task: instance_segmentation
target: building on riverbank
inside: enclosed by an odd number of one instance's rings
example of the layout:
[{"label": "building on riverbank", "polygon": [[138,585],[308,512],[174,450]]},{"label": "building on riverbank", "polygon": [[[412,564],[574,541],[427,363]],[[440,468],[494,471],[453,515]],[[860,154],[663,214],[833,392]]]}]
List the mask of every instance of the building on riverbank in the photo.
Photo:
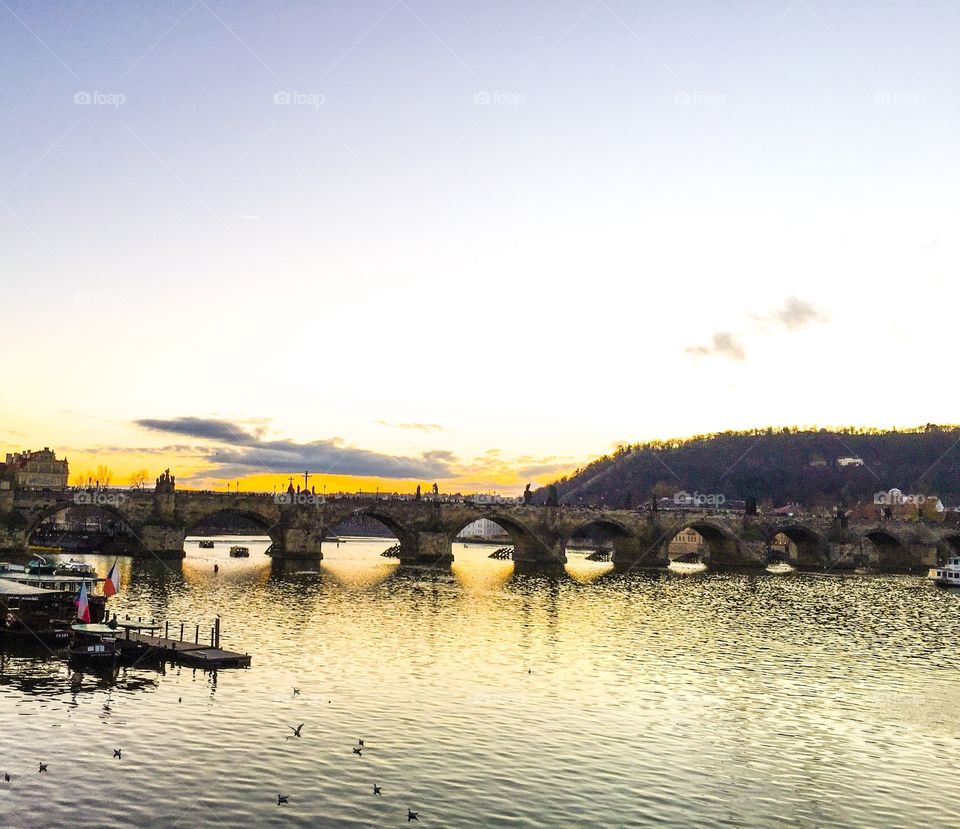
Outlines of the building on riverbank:
[{"label": "building on riverbank", "polygon": [[20,453],[7,453],[3,473],[17,488],[42,488],[61,489],[66,487],[69,475],[68,459],[64,458],[58,461],[53,450],[45,447],[41,450],[32,451],[28,450]]}]

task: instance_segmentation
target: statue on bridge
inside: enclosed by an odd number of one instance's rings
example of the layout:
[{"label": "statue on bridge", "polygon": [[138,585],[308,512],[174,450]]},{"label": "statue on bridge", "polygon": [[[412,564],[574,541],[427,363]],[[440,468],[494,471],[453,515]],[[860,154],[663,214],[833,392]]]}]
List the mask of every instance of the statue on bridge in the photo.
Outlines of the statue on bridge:
[{"label": "statue on bridge", "polygon": [[175,476],[171,475],[168,467],[156,480],[155,492],[163,492],[172,493],[175,488]]}]

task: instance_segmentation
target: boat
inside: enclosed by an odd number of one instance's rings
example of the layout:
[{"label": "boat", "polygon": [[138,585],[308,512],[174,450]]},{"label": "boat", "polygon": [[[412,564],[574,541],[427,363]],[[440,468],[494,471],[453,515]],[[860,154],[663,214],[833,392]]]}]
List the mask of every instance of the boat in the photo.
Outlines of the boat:
[{"label": "boat", "polygon": [[29,561],[26,567],[26,572],[30,575],[52,575],[56,573],[58,567],[58,563],[49,561],[41,555],[38,555]]},{"label": "boat", "polygon": [[702,573],[708,569],[706,564],[700,561],[689,561],[671,560],[667,568],[668,570],[675,573],[685,575],[692,575]]},{"label": "boat", "polygon": [[786,562],[780,561],[778,562],[773,562],[767,565],[766,572],[775,575],[788,575],[796,572],[796,568]]},{"label": "boat", "polygon": [[70,649],[70,660],[90,665],[112,665],[117,655],[117,641],[115,628],[101,623],[86,624],[82,623],[76,623],[71,626],[75,640]]},{"label": "boat", "polygon": [[945,565],[939,567],[931,568],[928,573],[928,578],[939,586],[960,587],[960,557],[954,557],[948,559]]},{"label": "boat", "polygon": [[96,576],[96,570],[91,564],[71,558],[69,561],[60,563],[55,571],[55,575]]},{"label": "boat", "polygon": [[65,591],[56,591],[19,583],[5,579],[0,579],[0,639],[12,638],[30,642],[39,641],[48,645],[66,646],[70,641],[69,620],[76,613],[72,593]]},{"label": "boat", "polygon": [[244,558],[249,557],[249,547],[238,545],[230,546],[229,555],[233,558]]},{"label": "boat", "polygon": [[[106,580],[95,576],[44,574],[31,574],[27,572],[4,571],[0,573],[0,582],[8,582],[35,587],[51,592],[68,594],[70,603],[72,603],[82,584],[86,586],[92,622],[101,622],[105,616],[106,596],[102,593],[94,593],[94,587]],[[70,620],[77,607],[73,603],[70,615],[63,617]]]},{"label": "boat", "polygon": [[214,540],[204,539],[204,540],[200,540],[198,544],[199,548],[204,549],[214,549]]}]

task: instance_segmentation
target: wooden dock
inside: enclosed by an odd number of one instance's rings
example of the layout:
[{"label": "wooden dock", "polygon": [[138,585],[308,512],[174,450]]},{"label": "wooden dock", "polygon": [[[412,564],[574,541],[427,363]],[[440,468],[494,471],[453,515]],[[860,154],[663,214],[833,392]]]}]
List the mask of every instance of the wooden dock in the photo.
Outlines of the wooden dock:
[{"label": "wooden dock", "polygon": [[[127,628],[117,638],[117,646],[122,653],[157,657],[171,660],[189,667],[198,667],[206,669],[248,667],[251,663],[251,655],[220,649],[219,618],[211,632],[209,644],[199,641],[199,627],[196,628],[195,641],[183,640],[184,628],[180,625],[180,639],[168,636],[156,636],[136,629],[137,623],[119,622],[119,626]],[[142,625],[149,630],[159,629],[160,625]],[[169,634],[169,624],[164,624],[165,631]]]}]

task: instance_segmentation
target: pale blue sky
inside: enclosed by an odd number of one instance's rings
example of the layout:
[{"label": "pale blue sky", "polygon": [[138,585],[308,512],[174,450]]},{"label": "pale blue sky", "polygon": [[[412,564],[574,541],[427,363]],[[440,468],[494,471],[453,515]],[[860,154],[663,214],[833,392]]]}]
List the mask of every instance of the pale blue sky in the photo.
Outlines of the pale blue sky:
[{"label": "pale blue sky", "polygon": [[[960,10],[955,3],[536,3],[373,2],[278,4],[200,2],[41,4],[2,1],[0,12],[0,264],[6,338],[16,358],[6,374],[17,393],[0,401],[0,440],[13,447],[48,442],[76,452],[107,446],[132,452],[174,441],[133,421],[190,417],[266,422],[271,437],[296,442],[338,440],[343,447],[408,458],[432,451],[455,453],[451,476],[480,483],[510,466],[574,465],[616,442],[773,423],[902,424],[956,420],[956,395],[949,391],[956,301]],[[378,422],[439,424],[440,430],[391,429]],[[489,449],[499,449],[503,466],[491,469]]]}]

